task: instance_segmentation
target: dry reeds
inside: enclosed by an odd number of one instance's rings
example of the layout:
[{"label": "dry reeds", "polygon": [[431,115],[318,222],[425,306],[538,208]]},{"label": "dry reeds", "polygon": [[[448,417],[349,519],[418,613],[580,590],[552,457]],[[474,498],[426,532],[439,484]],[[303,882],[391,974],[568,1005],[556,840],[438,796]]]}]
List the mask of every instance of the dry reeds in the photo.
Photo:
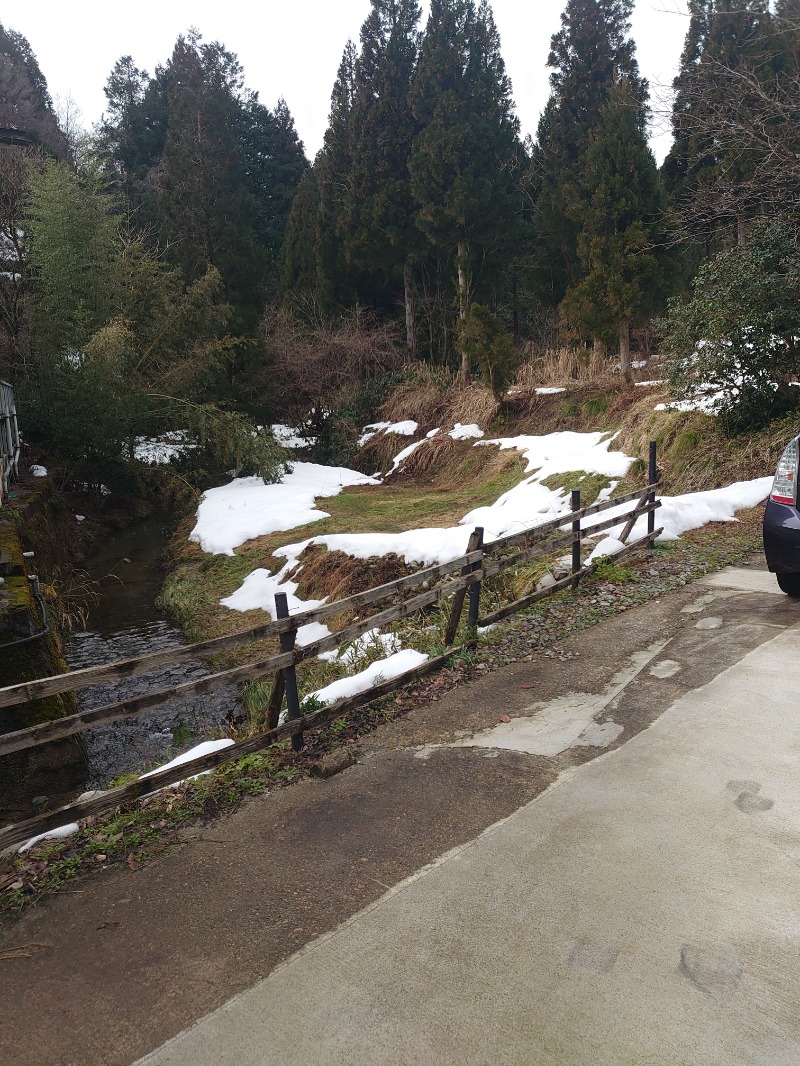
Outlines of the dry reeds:
[{"label": "dry reeds", "polygon": [[428,440],[412,453],[402,464],[402,471],[404,475],[420,480],[438,479],[455,451],[460,449],[458,443],[450,437],[448,433],[440,433]]},{"label": "dry reeds", "polygon": [[399,556],[392,554],[367,560],[358,559],[338,550],[330,551],[323,545],[312,544],[304,550],[298,561],[302,569],[294,577],[304,598],[327,598],[331,603],[349,596],[396,580],[408,574],[413,568],[407,566]]},{"label": "dry reeds", "polygon": [[488,387],[479,383],[473,383],[465,388],[458,388],[453,380],[443,381],[432,378],[395,387],[380,409],[383,420],[394,421],[412,419],[418,423],[422,432],[436,427],[449,432],[458,422],[463,425],[476,424],[485,431],[499,412],[500,403]]},{"label": "dry reeds", "polygon": [[540,386],[566,386],[572,383],[598,383],[619,375],[614,370],[613,358],[593,349],[580,349],[565,347],[536,351],[531,349],[529,356],[519,367],[515,379],[515,386],[522,389],[530,389]]}]

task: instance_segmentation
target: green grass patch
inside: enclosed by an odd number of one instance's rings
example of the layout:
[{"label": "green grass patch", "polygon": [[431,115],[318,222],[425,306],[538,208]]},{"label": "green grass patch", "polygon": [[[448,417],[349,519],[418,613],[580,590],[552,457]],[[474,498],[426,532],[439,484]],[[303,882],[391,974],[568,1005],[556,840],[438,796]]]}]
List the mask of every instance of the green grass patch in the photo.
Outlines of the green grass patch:
[{"label": "green grass patch", "polygon": [[251,754],[208,775],[174,789],[168,789],[129,809],[122,808],[105,817],[85,823],[76,835],[59,841],[44,841],[27,852],[0,859],[0,881],[9,881],[11,887],[0,893],[0,913],[14,913],[42,896],[59,890],[76,878],[116,864],[126,863],[131,869],[169,850],[177,842],[179,831],[189,825],[205,821],[234,809],[246,798],[260,795],[276,786],[290,782],[303,771],[294,764],[289,742],[283,741],[262,753]]},{"label": "green grass patch", "polygon": [[608,409],[608,399],[605,394],[601,394],[587,399],[581,406],[581,412],[585,418],[590,418],[596,417],[606,413]]},{"label": "green grass patch", "polygon": [[[186,543],[187,524],[179,530],[172,550],[177,562],[167,577],[158,602],[181,626],[190,640],[199,640],[234,632],[265,620],[264,611],[240,613],[221,606],[219,600],[233,593],[253,570],[261,566],[275,572],[285,561],[272,555],[277,548],[313,537],[334,533],[399,532],[414,528],[443,527],[457,524],[466,512],[492,502],[519,483],[524,475],[524,462],[517,453],[499,453],[493,448],[470,448],[433,482],[421,483],[400,477],[390,478],[381,486],[358,486],[347,488],[337,496],[320,500],[320,506],[330,514],[330,518],[253,540],[237,549],[235,555],[209,555]],[[249,660],[265,651],[265,644],[247,646],[221,658],[218,665]]]},{"label": "green grass patch", "polygon": [[595,502],[601,490],[608,487],[611,483],[610,479],[604,475],[579,471],[571,471],[567,472],[554,474],[542,480],[541,484],[554,491],[562,491],[568,493],[574,490],[580,490],[582,506],[587,506]]}]

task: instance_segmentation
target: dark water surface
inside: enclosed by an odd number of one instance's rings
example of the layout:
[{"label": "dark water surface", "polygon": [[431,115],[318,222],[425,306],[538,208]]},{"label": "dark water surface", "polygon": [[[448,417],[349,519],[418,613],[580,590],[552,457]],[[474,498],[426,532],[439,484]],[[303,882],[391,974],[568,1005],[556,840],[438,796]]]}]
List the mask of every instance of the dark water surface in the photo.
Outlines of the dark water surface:
[{"label": "dark water surface", "polygon": [[[158,515],[109,534],[82,567],[102,590],[98,602],[88,604],[87,630],[73,632],[65,643],[65,658],[72,669],[130,658],[186,643],[180,630],[154,606],[163,578],[161,559],[169,531],[169,519]],[[96,728],[85,733],[90,772],[87,788],[103,788],[118,774],[141,771],[169,759],[206,738],[225,734],[228,723],[241,714],[241,704],[235,685],[217,692],[196,696],[140,716]],[[83,710],[128,699],[200,677],[210,672],[208,665],[200,659],[161,668],[151,673],[93,686],[79,693],[79,707]]]}]

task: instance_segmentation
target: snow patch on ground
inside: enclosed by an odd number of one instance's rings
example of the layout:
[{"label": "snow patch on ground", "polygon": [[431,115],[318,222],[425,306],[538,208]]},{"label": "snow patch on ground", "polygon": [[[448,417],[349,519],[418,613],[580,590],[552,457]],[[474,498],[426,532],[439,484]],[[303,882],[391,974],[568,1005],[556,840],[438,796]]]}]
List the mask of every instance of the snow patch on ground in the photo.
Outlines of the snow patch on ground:
[{"label": "snow patch on ground", "polygon": [[63,839],[78,832],[79,828],[78,823],[70,823],[35,836],[31,838],[19,847],[18,851],[21,853],[25,852],[43,840],[56,840]]},{"label": "snow patch on ground", "polygon": [[466,424],[456,423],[453,429],[449,432],[449,436],[455,440],[462,440],[475,439],[484,437],[484,433],[477,424]]},{"label": "snow patch on ground", "polygon": [[714,396],[704,396],[689,400],[673,401],[658,404],[654,406],[654,411],[675,411],[681,413],[685,413],[697,411],[705,414],[711,416],[715,414],[721,394]]},{"label": "snow patch on ground", "polygon": [[565,387],[539,387],[535,389],[536,395],[551,395],[563,393],[567,391]]},{"label": "snow patch on ground", "polygon": [[325,544],[329,551],[341,550],[354,558],[367,559],[394,553],[402,557],[407,565],[433,566],[437,563],[457,558],[465,553],[471,529],[459,526],[441,529],[433,528],[414,529],[398,533],[371,533],[331,534],[313,538],[277,549],[275,555],[286,559],[293,564],[309,544]]},{"label": "snow patch on ground", "polygon": [[387,658],[373,663],[362,671],[351,676],[333,682],[311,693],[309,698],[313,697],[325,704],[333,703],[340,699],[359,694],[384,681],[388,681],[419,666],[428,659],[428,655],[409,649],[405,649],[391,655]]},{"label": "snow patch on ground", "polygon": [[[715,521],[736,521],[735,514],[737,510],[756,506],[767,497],[771,489],[773,478],[768,476],[716,489],[673,496],[659,496],[662,506],[655,513],[656,527],[663,527],[663,532],[658,536],[658,541],[675,541],[683,533]],[[630,509],[631,504],[623,504],[584,520],[587,527]],[[636,522],[628,540],[635,540],[647,533],[647,515],[642,515]],[[621,530],[627,519],[622,518],[619,527],[606,531],[606,537],[612,537]]]},{"label": "snow patch on ground", "polygon": [[136,438],[134,446],[134,455],[137,460],[151,464],[160,465],[168,463],[174,458],[181,456],[189,449],[197,446],[188,442],[186,431],[180,430],[167,432],[158,437],[152,438],[140,437]]},{"label": "snow patch on ground", "polygon": [[[241,586],[233,593],[220,601],[221,605],[240,612],[261,609],[268,612],[273,621],[278,617],[275,608],[275,595],[280,592],[287,594],[287,603],[290,615],[313,609],[323,604],[326,600],[299,600],[296,595],[298,583],[284,578],[290,566],[284,566],[279,573],[273,575],[270,570],[263,568],[256,569],[247,576]],[[301,627],[297,633],[297,643],[304,646],[330,634],[328,627],[320,623],[312,623]]]},{"label": "snow patch on ground", "polygon": [[598,543],[586,560],[586,564],[592,562],[600,557],[613,555],[622,550],[626,545],[614,537],[606,537]]},{"label": "snow patch on ground", "polygon": [[369,440],[380,432],[385,430],[393,424],[389,422],[376,422],[365,426],[361,435],[358,440],[358,448],[363,447]]},{"label": "snow patch on ground", "polygon": [[270,428],[273,436],[278,444],[287,449],[296,449],[308,447],[309,442],[301,433],[298,429],[281,424],[273,424]]},{"label": "snow patch on ground", "polygon": [[310,463],[295,463],[278,484],[264,484],[260,477],[238,478],[227,485],[205,491],[198,508],[196,525],[189,537],[208,553],[233,555],[235,548],[249,540],[277,531],[287,530],[329,517],[328,513],[318,509],[314,498],[337,496],[344,487],[352,485],[379,484],[377,480],[347,468],[326,466]]},{"label": "snow patch on ground", "polygon": [[[227,738],[203,742],[162,765],[140,776],[140,779],[145,779],[159,772],[183,765],[193,760],[227,747],[233,745],[234,740]],[[185,780],[193,780],[213,771],[205,771],[165,787],[173,788],[183,784]]]},{"label": "snow patch on ground", "polygon": [[386,424],[383,429],[387,435],[392,434],[411,436],[415,434],[419,428],[417,422],[413,420],[406,420],[398,422]]},{"label": "snow patch on ground", "polygon": [[569,431],[562,431],[539,436],[527,435],[513,437],[482,440],[476,446],[497,445],[503,450],[512,449],[520,450],[527,462],[527,471],[537,470],[537,480],[544,480],[552,475],[577,470],[619,478],[626,474],[633,460],[622,452],[608,451],[614,437],[600,431],[584,433]]}]

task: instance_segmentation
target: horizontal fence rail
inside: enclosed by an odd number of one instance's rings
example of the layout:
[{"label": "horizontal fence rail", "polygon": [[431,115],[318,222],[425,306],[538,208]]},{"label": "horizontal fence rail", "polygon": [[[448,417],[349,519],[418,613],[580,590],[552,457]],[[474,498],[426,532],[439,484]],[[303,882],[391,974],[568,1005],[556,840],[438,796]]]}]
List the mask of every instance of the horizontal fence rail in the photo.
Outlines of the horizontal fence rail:
[{"label": "horizontal fence rail", "polygon": [[0,689],[0,708],[18,705],[35,699],[71,691],[77,691],[109,680],[140,675],[167,665],[175,665],[198,657],[213,656],[232,649],[280,635],[313,622],[321,622],[327,619],[400,594],[406,590],[422,586],[459,569],[467,562],[481,562],[482,552],[475,552],[453,561],[425,569],[335,602],[227,635],[192,644],[175,646],[135,658],[91,667],[30,682],[25,682]]},{"label": "horizontal fence rail", "polygon": [[[87,729],[147,713],[177,699],[184,699],[271,673],[275,676],[266,732],[168,770],[0,830],[0,850],[77,819],[99,814],[267,747],[289,735],[296,751],[302,747],[304,731],[332,720],[348,710],[369,703],[437,669],[465,647],[474,646],[477,627],[491,625],[576,582],[596,569],[596,563],[580,566],[581,542],[607,529],[623,526],[619,540],[626,541],[640,515],[648,515],[648,533],[613,554],[615,559],[652,544],[663,529],[655,529],[653,515],[662,504],[654,498],[659,485],[652,447],[648,486],[611,500],[580,508],[580,494],[574,491],[572,512],[483,545],[483,529],[475,529],[463,556],[331,603],[221,637],[0,689],[0,709],[55,694],[78,690],[116,678],[132,676],[201,656],[207,656],[279,636],[280,652],[176,686],[0,735],[0,757],[82,733]],[[412,670],[304,716],[298,697],[294,667],[304,660],[335,649],[369,631],[408,617],[451,597],[453,601],[445,634],[446,651]],[[573,551],[570,575],[481,617],[479,600],[483,580],[571,544]],[[392,605],[320,639],[297,645],[297,631],[306,624],[349,614],[387,599]],[[468,595],[468,644],[451,648]],[[582,525],[584,519],[636,500],[635,507],[592,524]],[[288,721],[278,725],[279,704],[286,698]],[[286,615],[285,601],[275,613]],[[404,594],[423,589],[409,597]]]}]

